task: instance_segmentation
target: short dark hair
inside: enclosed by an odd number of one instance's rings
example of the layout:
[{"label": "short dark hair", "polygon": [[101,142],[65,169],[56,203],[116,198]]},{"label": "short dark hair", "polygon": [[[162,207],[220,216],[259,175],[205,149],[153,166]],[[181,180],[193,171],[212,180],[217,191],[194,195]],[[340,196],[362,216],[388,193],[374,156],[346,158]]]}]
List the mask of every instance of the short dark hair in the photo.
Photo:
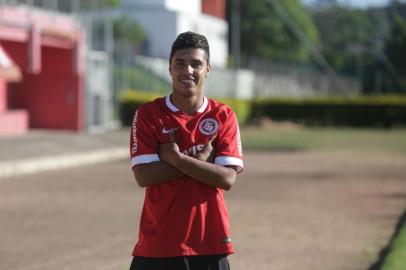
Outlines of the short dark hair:
[{"label": "short dark hair", "polygon": [[205,36],[200,34],[189,31],[179,34],[176,39],[173,43],[172,46],[169,60],[169,64],[171,64],[171,61],[176,50],[178,50],[190,48],[203,49],[206,54],[208,64],[210,61],[210,54],[209,45],[207,40]]}]

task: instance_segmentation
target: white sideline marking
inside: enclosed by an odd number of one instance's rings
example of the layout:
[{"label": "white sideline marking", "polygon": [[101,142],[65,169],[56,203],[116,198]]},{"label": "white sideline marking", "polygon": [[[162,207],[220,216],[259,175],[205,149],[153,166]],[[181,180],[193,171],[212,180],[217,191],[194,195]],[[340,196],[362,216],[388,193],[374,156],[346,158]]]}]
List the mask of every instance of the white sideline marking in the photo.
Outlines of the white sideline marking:
[{"label": "white sideline marking", "polygon": [[43,171],[60,169],[74,167],[83,165],[94,164],[107,161],[129,157],[129,151],[127,147],[117,147],[108,149],[79,153],[34,158],[12,161],[0,162],[0,179],[13,177],[15,176],[29,174]]}]

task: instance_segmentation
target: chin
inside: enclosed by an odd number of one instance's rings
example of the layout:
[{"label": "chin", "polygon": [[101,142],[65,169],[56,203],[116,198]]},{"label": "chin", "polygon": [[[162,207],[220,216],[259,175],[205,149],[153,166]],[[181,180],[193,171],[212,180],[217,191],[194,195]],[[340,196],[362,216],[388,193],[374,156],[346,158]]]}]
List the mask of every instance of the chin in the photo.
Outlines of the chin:
[{"label": "chin", "polygon": [[189,88],[187,89],[183,89],[177,90],[176,89],[175,94],[177,94],[181,96],[187,97],[191,97],[197,94],[198,93],[197,89],[193,88]]}]

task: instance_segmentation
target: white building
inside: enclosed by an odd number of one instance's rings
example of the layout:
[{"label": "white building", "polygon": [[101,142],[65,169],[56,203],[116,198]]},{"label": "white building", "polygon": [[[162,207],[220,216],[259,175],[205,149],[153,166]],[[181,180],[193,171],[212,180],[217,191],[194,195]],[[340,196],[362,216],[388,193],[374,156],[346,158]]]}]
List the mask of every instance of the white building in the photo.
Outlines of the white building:
[{"label": "white building", "polygon": [[147,37],[147,52],[148,56],[168,59],[170,54],[171,46],[177,35],[186,31],[191,31],[206,35],[210,45],[211,63],[214,67],[224,67],[227,65],[228,51],[228,24],[225,18],[225,0],[158,0],[122,0],[122,12],[132,19],[139,23],[146,33]]}]

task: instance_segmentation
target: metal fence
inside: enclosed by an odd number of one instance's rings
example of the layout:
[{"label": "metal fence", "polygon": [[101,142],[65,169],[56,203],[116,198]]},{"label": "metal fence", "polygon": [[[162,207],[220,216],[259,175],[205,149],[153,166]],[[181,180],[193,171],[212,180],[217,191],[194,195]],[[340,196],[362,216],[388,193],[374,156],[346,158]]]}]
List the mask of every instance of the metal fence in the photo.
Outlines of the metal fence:
[{"label": "metal fence", "polygon": [[84,11],[99,10],[105,8],[107,5],[105,0],[87,0],[83,1],[79,0],[0,0],[0,4],[15,5],[25,5],[48,10],[52,10],[67,13],[76,13]]},{"label": "metal fence", "polygon": [[[337,85],[337,81],[333,81],[326,75],[319,71],[290,64],[266,64],[268,65],[254,66],[249,69],[226,69],[212,68],[211,72],[206,83],[206,94],[210,96],[243,98],[248,99],[253,98],[276,97],[301,97],[324,96],[347,96],[359,93],[359,82],[353,78],[343,77],[337,77],[341,85]],[[121,88],[134,89],[146,91],[169,92],[171,88],[171,80],[168,70],[168,60],[153,58],[142,56],[135,56],[133,60],[125,66],[121,66],[121,68],[127,68],[127,72],[121,72],[119,76],[115,75],[115,88]]]},{"label": "metal fence", "polygon": [[255,86],[255,96],[260,97],[287,96],[299,96],[303,97],[320,96],[348,96],[358,94],[360,91],[360,84],[357,79],[349,77],[337,75],[333,78],[323,72],[311,67],[307,67],[291,64],[267,63],[269,64],[254,65],[250,67],[256,75]]}]

